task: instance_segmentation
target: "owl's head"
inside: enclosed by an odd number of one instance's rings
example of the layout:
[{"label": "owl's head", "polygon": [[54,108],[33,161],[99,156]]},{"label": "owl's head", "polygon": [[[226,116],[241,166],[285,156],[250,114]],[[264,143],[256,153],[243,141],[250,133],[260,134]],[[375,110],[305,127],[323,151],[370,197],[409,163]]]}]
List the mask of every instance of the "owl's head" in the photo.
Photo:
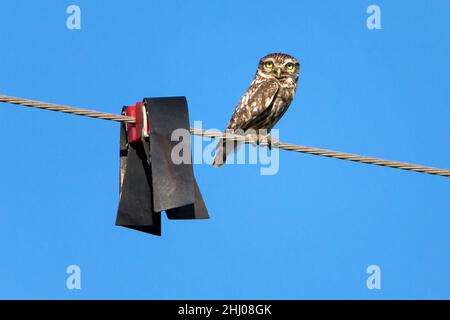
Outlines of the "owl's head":
[{"label": "owl's head", "polygon": [[276,79],[282,82],[290,82],[294,81],[295,83],[298,79],[300,70],[300,62],[295,58],[287,54],[281,53],[273,53],[268,55],[267,55],[260,60],[258,68],[257,75],[267,79]]}]

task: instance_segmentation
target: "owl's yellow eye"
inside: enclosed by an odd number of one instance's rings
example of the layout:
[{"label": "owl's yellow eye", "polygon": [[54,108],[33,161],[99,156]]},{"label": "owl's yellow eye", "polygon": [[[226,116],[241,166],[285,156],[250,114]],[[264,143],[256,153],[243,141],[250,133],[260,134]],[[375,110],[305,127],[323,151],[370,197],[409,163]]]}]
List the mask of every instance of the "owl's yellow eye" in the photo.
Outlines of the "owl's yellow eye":
[{"label": "owl's yellow eye", "polygon": [[264,66],[268,69],[274,68],[273,67],[273,62],[269,61],[265,62]]},{"label": "owl's yellow eye", "polygon": [[294,69],[294,64],[292,63],[287,63],[286,65],[286,69],[289,71],[293,71]]}]

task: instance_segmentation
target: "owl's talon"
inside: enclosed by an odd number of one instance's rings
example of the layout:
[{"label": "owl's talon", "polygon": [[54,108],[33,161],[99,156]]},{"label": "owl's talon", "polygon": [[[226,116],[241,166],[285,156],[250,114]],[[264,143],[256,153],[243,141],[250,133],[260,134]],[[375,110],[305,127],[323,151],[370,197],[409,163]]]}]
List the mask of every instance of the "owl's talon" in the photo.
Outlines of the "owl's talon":
[{"label": "owl's talon", "polygon": [[247,134],[246,136],[250,144],[256,147],[256,146],[260,144],[259,138],[257,134]]},{"label": "owl's talon", "polygon": [[270,141],[268,140],[270,140],[268,136],[262,136],[258,141],[260,146],[264,147],[268,147],[270,145]]},{"label": "owl's talon", "polygon": [[278,139],[274,137],[270,136],[269,141],[270,139],[269,147],[270,149],[274,148],[278,148],[279,146],[279,139]]},{"label": "owl's talon", "polygon": [[262,146],[265,146],[271,149],[274,147],[278,147],[279,145],[279,141],[277,138],[273,137],[269,134],[265,136],[264,136],[259,140],[259,144]]}]

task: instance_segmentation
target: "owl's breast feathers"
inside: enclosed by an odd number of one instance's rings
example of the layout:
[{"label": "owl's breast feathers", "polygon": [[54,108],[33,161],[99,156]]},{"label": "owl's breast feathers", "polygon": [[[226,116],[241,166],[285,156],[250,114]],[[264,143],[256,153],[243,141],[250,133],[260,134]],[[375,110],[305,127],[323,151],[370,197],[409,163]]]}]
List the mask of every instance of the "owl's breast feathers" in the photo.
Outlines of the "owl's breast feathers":
[{"label": "owl's breast feathers", "polygon": [[270,130],[277,123],[287,110],[294,96],[295,92],[296,83],[281,83],[274,79],[260,79],[256,78],[241,98],[232,116],[227,129],[243,129],[244,131],[250,129],[266,129]]}]

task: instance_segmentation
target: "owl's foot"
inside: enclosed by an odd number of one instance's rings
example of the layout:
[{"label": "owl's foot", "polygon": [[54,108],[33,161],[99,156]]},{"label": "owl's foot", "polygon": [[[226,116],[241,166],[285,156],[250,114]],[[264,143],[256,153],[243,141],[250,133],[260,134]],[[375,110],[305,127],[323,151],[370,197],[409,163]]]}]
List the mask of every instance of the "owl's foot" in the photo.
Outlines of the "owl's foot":
[{"label": "owl's foot", "polygon": [[271,149],[275,147],[278,147],[279,143],[279,141],[277,138],[273,137],[269,134],[265,135],[251,134],[246,134],[246,137],[251,145],[255,146],[259,145],[265,147],[269,147],[267,148]]},{"label": "owl's foot", "polygon": [[276,138],[271,136],[270,134],[266,134],[268,135],[262,136],[259,140],[259,144],[262,146],[267,146],[269,149],[276,148],[279,146],[279,139]]},{"label": "owl's foot", "polygon": [[260,144],[259,138],[258,134],[246,134],[245,136],[251,145],[256,146]]}]

